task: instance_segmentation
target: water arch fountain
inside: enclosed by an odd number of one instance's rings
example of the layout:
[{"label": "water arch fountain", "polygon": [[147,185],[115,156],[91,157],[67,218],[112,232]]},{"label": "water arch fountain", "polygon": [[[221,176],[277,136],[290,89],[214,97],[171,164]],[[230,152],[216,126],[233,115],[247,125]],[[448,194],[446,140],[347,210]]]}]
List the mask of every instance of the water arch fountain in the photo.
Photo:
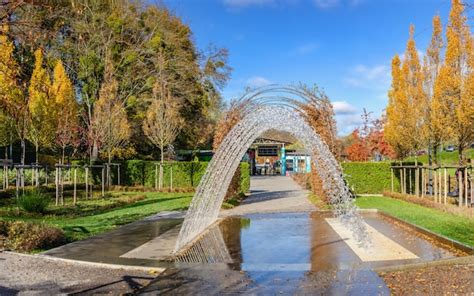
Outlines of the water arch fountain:
[{"label": "water arch fountain", "polygon": [[[301,141],[307,150],[311,152],[313,162],[324,182],[324,188],[335,206],[336,214],[342,217],[346,225],[353,230],[354,235],[359,241],[363,241],[366,234],[361,218],[356,212],[351,202],[352,194],[345,184],[342,175],[341,168],[325,143],[306,122],[297,108],[294,99],[286,97],[270,96],[261,95],[267,92],[263,92],[249,99],[258,102],[251,110],[247,110],[243,119],[227,134],[210,163],[197,189],[183,223],[175,248],[175,253],[190,244],[204,231],[217,220],[222,203],[233,176],[243,156],[255,139],[267,130],[274,129],[289,132]],[[273,104],[274,98],[280,98],[279,103]]]}]

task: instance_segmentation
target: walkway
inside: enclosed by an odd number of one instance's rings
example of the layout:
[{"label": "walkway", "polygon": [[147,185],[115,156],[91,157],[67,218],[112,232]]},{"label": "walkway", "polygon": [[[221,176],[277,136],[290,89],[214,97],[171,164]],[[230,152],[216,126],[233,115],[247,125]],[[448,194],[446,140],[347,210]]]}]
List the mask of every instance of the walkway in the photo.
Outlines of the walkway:
[{"label": "walkway", "polygon": [[317,210],[314,206],[308,199],[309,191],[302,189],[291,177],[277,176],[256,176],[251,178],[251,195],[239,206],[230,210],[225,210],[221,212],[221,216],[240,215],[251,213],[276,212],[291,212],[304,211],[304,212]]}]

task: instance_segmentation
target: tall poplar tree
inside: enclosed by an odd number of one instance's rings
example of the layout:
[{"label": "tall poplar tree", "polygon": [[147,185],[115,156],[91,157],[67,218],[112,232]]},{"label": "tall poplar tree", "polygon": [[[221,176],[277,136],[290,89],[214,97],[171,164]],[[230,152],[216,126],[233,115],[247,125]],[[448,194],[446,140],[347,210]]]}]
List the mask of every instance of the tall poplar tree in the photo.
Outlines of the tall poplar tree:
[{"label": "tall poplar tree", "polygon": [[17,136],[17,137],[21,144],[21,156],[20,160],[23,165],[25,162],[25,142],[27,134],[27,125],[28,113],[27,98],[22,91],[19,82],[20,69],[14,57],[14,45],[12,41],[8,36],[9,28],[7,25],[3,25],[0,35],[0,106],[5,114],[12,121],[11,123]]},{"label": "tall poplar tree", "polygon": [[64,163],[65,151],[67,147],[73,145],[78,135],[79,118],[78,117],[78,106],[71,81],[68,76],[60,59],[56,63],[53,74],[52,94],[54,97],[55,107],[50,111],[56,113],[52,115],[55,117],[56,126],[55,143],[61,150],[61,163]]},{"label": "tall poplar tree", "polygon": [[426,102],[422,106],[422,116],[424,116],[425,123],[424,130],[425,136],[428,142],[429,152],[429,160],[431,166],[432,157],[432,155],[436,164],[437,162],[437,153],[443,137],[443,130],[438,129],[431,123],[432,119],[434,88],[435,82],[438,76],[442,62],[441,57],[441,52],[443,45],[441,17],[437,14],[433,19],[432,23],[433,27],[433,31],[431,41],[424,58],[423,72],[424,74],[424,89]]},{"label": "tall poplar tree", "polygon": [[455,141],[458,147],[459,153],[459,164],[466,164],[466,159],[465,150],[474,139],[474,105],[473,86],[473,37],[464,14],[464,6],[461,0],[452,0],[452,7],[450,12],[449,21],[446,34],[447,38],[447,43],[444,63],[441,68],[435,83],[433,102],[433,111],[432,122],[436,130],[443,130],[444,139],[447,140],[451,139]]},{"label": "tall poplar tree", "polygon": [[49,75],[43,65],[43,53],[41,49],[37,49],[34,54],[35,56],[35,63],[28,90],[29,92],[29,96],[28,107],[30,115],[28,134],[28,138],[35,147],[36,162],[38,162],[39,145],[50,146],[54,140],[55,130],[54,120],[55,114],[54,101],[51,97],[51,83]]}]

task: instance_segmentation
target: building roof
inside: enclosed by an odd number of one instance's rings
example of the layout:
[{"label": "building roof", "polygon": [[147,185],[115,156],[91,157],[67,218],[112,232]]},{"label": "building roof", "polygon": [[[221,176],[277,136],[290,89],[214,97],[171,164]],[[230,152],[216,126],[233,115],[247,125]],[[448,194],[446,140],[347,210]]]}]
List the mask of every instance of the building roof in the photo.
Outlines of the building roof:
[{"label": "building roof", "polygon": [[256,143],[277,143],[292,144],[298,141],[296,139],[293,135],[289,134],[291,133],[271,129],[265,132],[259,137],[257,138]]}]

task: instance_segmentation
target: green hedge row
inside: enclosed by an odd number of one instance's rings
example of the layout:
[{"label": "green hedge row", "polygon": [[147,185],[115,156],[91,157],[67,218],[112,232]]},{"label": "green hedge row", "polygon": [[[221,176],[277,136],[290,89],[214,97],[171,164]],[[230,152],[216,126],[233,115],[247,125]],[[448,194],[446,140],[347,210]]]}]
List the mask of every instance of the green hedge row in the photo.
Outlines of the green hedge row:
[{"label": "green hedge row", "polygon": [[250,192],[250,167],[249,163],[245,162],[242,162],[240,166],[240,187],[241,193],[246,193]]},{"label": "green hedge row", "polygon": [[[169,187],[171,182],[171,172],[172,174],[174,188],[196,188],[205,172],[209,162],[193,162],[179,162],[165,163],[163,170],[164,174],[163,183],[163,187]],[[156,169],[154,161],[134,160],[130,160],[122,163],[121,173],[122,185],[131,186],[155,187],[155,181]],[[250,185],[250,173],[249,164],[243,161],[240,166],[240,185],[241,193],[245,193],[249,191]],[[112,174],[116,174],[115,173],[112,169]]]},{"label": "green hedge row", "polygon": [[[390,167],[393,165],[399,165],[399,163],[383,162],[346,162],[341,164],[345,179],[348,183],[350,188],[357,194],[380,194],[387,190],[391,190],[391,172]],[[396,191],[400,187],[400,177],[397,171],[394,176],[394,187]],[[403,165],[414,165],[414,162],[404,162]],[[417,162],[420,166],[421,162]]]}]

